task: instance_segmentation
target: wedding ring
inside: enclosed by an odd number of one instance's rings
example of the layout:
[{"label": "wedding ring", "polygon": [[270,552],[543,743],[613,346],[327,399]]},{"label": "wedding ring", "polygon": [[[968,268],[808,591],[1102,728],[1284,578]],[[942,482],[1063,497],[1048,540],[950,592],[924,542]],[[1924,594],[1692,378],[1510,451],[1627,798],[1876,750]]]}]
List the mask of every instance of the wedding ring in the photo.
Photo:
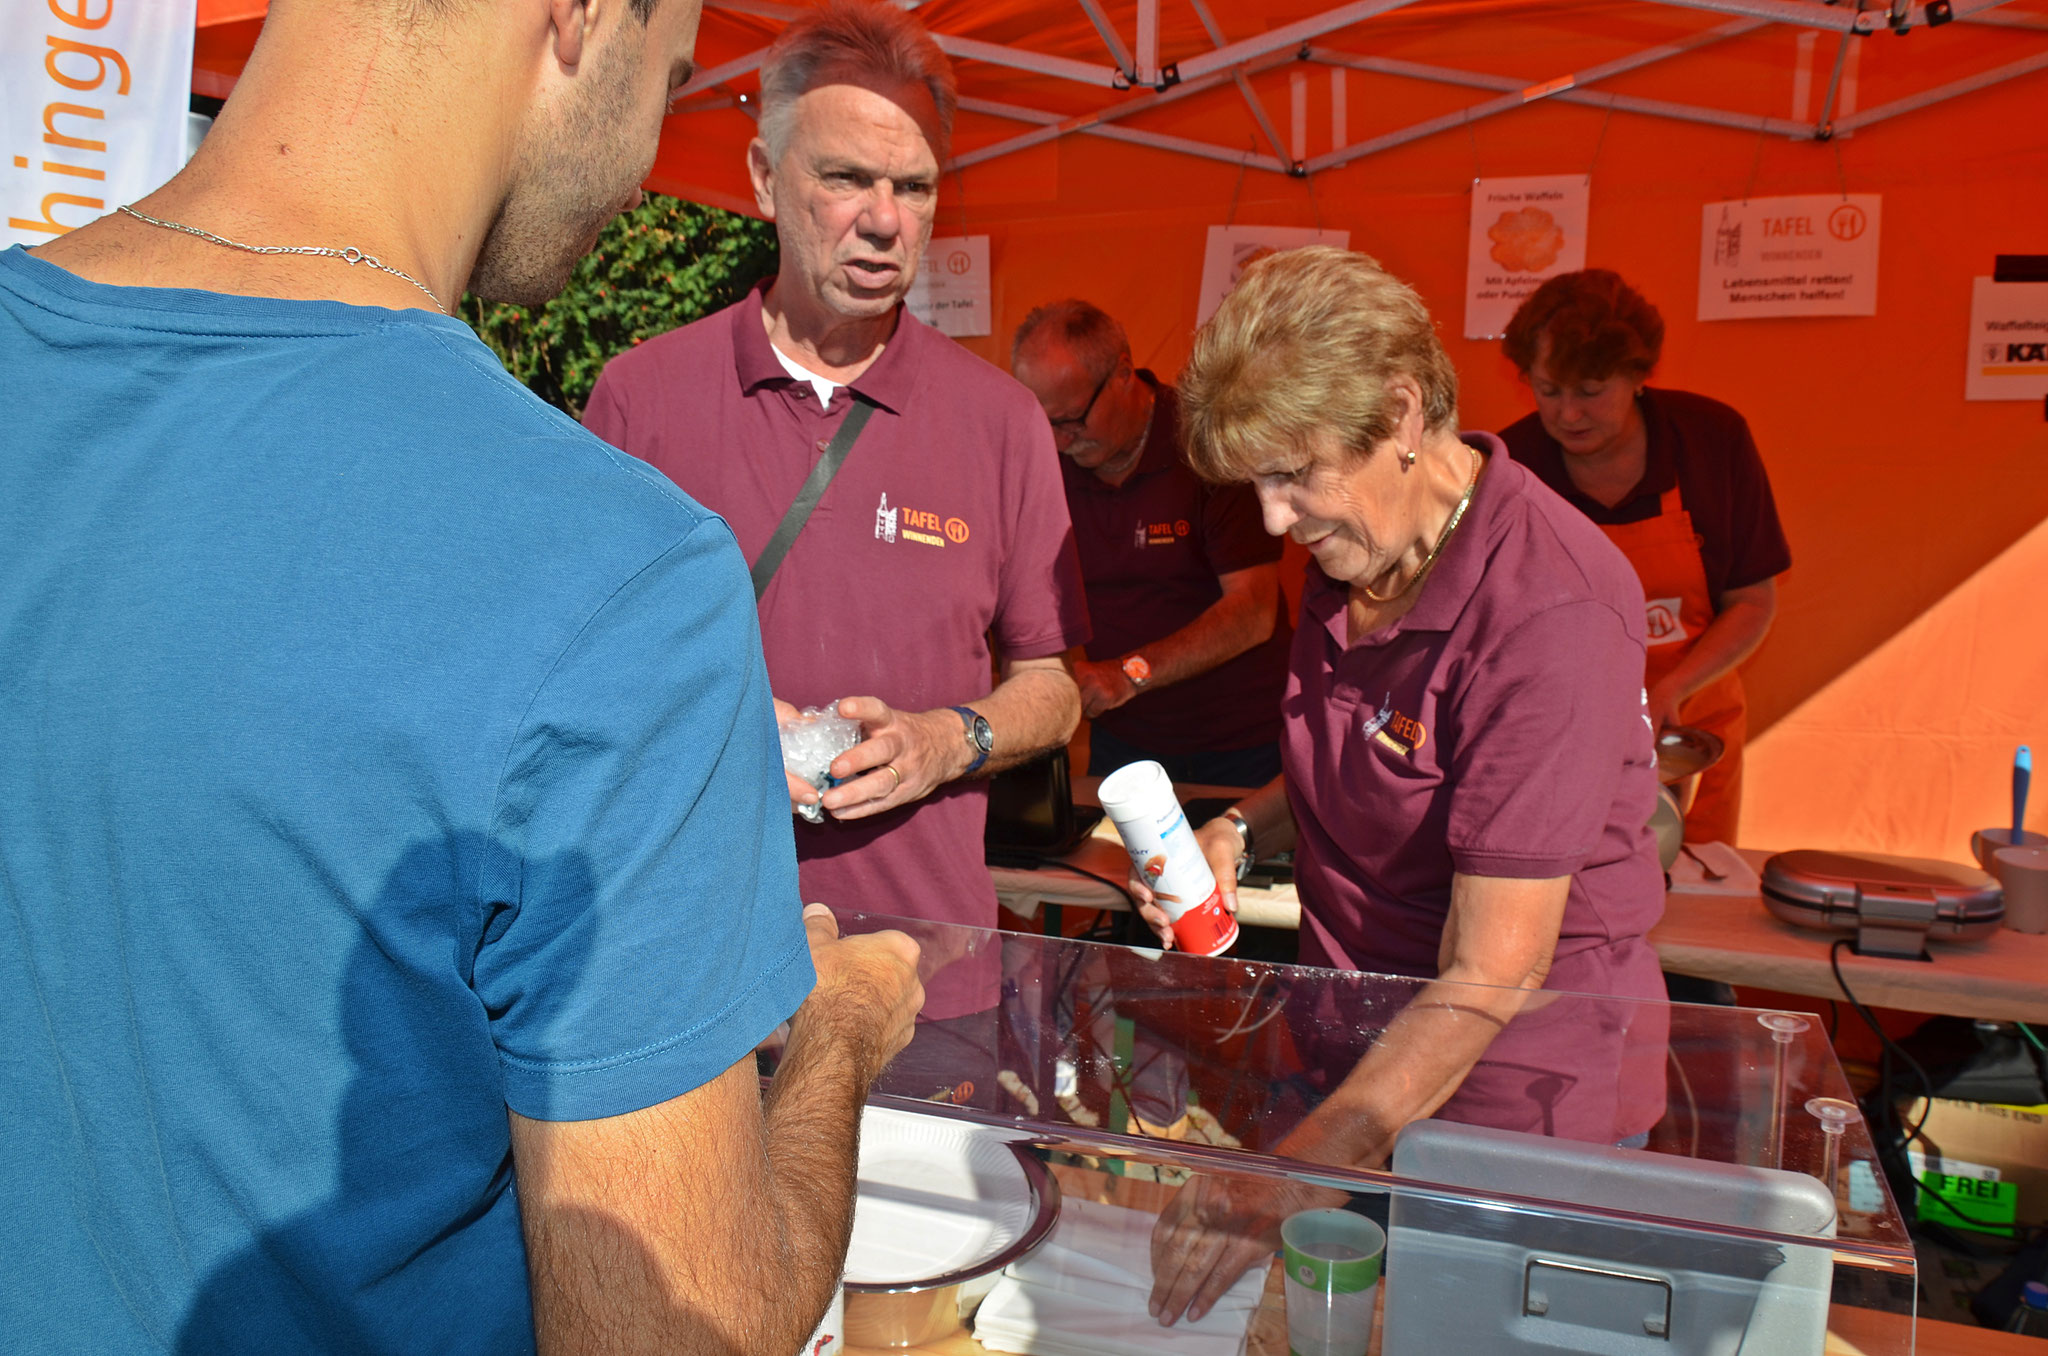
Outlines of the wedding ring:
[{"label": "wedding ring", "polygon": [[899,770],[892,764],[885,764],[883,769],[892,773],[895,779],[895,783],[892,787],[891,794],[901,786],[902,778]]}]

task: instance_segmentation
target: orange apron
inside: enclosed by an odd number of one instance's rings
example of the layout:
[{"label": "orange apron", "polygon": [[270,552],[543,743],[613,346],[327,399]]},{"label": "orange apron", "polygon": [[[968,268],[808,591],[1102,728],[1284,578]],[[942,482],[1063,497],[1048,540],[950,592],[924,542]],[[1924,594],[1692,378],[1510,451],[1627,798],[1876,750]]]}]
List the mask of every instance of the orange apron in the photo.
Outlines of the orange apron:
[{"label": "orange apron", "polygon": [[[1687,655],[1716,616],[1697,537],[1676,484],[1661,497],[1659,516],[1631,523],[1601,527],[1631,562],[1643,587],[1647,609],[1646,686],[1655,685]],[[1681,703],[1678,721],[1720,736],[1726,749],[1721,760],[1703,774],[1685,824],[1685,839],[1692,842],[1734,841],[1741,789],[1741,754],[1746,728],[1744,691],[1737,672],[1730,671]]]}]

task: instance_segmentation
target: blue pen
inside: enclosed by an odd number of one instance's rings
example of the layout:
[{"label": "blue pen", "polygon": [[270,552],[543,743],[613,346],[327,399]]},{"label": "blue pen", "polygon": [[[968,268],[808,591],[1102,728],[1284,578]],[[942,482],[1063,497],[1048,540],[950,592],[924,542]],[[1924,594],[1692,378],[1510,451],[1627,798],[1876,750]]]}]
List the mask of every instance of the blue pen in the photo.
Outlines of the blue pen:
[{"label": "blue pen", "polygon": [[2024,841],[2023,821],[2031,774],[2031,754],[2029,746],[2021,745],[2016,751],[2012,780],[2012,844],[2017,845]]}]

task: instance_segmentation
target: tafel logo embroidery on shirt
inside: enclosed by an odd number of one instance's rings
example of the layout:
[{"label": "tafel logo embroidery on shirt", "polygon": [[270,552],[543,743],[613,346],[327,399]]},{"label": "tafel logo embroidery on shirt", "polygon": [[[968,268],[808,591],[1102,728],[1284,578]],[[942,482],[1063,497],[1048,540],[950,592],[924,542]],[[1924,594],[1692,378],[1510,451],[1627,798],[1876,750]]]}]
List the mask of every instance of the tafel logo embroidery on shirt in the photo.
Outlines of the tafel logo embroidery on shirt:
[{"label": "tafel logo embroidery on shirt", "polygon": [[957,516],[943,519],[934,511],[904,506],[890,507],[886,493],[882,493],[876,515],[875,538],[893,544],[900,537],[908,541],[936,547],[964,543],[971,536],[969,525]]},{"label": "tafel logo embroidery on shirt", "polygon": [[1376,741],[1405,757],[1426,744],[1427,730],[1419,721],[1395,710],[1389,690],[1377,712],[1361,721],[1362,736]]}]

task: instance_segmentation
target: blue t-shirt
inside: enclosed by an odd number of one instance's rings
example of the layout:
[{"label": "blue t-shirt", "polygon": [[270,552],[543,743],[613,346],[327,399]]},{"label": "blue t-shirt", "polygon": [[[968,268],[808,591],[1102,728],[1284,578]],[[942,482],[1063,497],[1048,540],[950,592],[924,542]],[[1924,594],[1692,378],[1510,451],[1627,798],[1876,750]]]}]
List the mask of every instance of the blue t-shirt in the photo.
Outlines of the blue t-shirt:
[{"label": "blue t-shirt", "polygon": [[0,259],[0,973],[0,1346],[20,1351],[521,1351],[533,1342],[506,1113],[566,1121],[623,1114],[683,1094],[729,1067],[794,1010],[815,980],[802,931],[790,821],[748,572],[727,527],[654,471],[588,435],[521,389],[459,321],[428,313],[91,284],[14,248]]}]

